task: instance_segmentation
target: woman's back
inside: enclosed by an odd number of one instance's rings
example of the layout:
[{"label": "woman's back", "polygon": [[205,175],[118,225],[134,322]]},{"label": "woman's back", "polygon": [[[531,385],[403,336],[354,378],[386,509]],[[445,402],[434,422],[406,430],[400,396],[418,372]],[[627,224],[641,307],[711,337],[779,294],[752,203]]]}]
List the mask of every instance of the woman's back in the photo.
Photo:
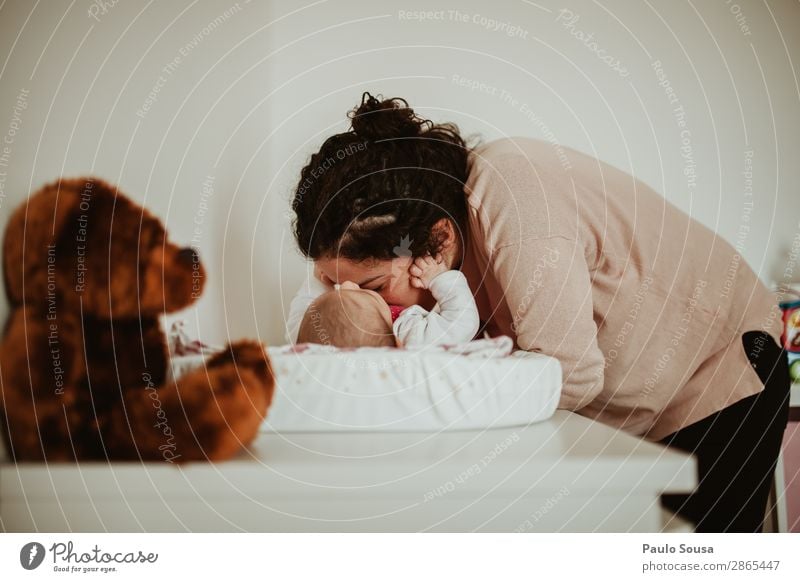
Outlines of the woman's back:
[{"label": "woman's back", "polygon": [[564,369],[564,387],[561,406],[656,440],[764,388],[752,369],[739,339],[744,330],[762,329],[779,339],[781,318],[773,297],[731,245],[628,174],[577,151],[539,140],[514,138],[489,143],[473,151],[467,188],[471,231],[463,269],[476,293],[482,319],[491,321],[490,332],[512,335],[520,347],[558,357]]}]

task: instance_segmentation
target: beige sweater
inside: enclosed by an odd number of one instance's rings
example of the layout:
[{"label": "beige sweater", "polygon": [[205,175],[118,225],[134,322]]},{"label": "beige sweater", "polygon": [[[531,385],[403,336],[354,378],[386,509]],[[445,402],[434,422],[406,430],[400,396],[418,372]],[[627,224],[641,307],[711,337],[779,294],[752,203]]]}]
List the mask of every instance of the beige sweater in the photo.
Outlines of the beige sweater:
[{"label": "beige sweater", "polygon": [[778,341],[782,327],[775,298],[730,244],[665,200],[652,189],[619,170],[579,152],[542,141],[518,138],[491,142],[473,151],[467,187],[469,206],[469,234],[462,268],[476,297],[480,315],[491,335],[510,334],[518,348],[556,357],[562,363],[564,384],[559,406],[655,441],[764,388],[741,347],[741,334],[748,330],[765,330]]}]

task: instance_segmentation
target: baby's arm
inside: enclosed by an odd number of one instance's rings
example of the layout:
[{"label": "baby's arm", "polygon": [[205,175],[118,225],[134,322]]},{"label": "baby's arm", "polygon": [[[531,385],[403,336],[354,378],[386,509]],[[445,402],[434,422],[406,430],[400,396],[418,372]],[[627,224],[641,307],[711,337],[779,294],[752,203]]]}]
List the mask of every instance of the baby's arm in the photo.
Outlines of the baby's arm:
[{"label": "baby's arm", "polygon": [[394,333],[403,346],[410,347],[430,346],[449,343],[463,343],[473,339],[479,329],[479,316],[473,296],[464,274],[456,270],[447,270],[443,263],[437,263],[431,257],[418,259],[410,270],[413,285],[429,288],[438,303],[439,312],[429,312],[417,305],[405,309],[396,320],[393,326]]},{"label": "baby's arm", "polygon": [[286,338],[289,343],[295,344],[304,315],[314,300],[322,294],[333,289],[333,286],[327,285],[314,276],[310,276],[301,285],[290,304],[289,314],[286,322],[287,330]]}]

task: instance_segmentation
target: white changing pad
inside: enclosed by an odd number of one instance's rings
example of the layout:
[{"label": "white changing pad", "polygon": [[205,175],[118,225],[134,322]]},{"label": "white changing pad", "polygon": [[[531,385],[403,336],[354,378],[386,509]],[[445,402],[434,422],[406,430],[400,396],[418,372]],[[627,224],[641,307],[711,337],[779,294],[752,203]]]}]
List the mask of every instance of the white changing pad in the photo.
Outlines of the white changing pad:
[{"label": "white changing pad", "polygon": [[427,431],[475,429],[522,425],[547,419],[554,413],[559,399],[562,379],[561,367],[556,359],[534,353],[518,352],[511,356],[482,358],[444,352],[421,351],[417,352],[388,348],[362,348],[349,353],[324,353],[270,354],[277,381],[276,394],[263,429],[282,432],[303,431]]},{"label": "white changing pad", "polygon": [[[312,344],[267,347],[276,379],[276,392],[262,430],[280,432],[330,432],[353,431],[388,432],[457,430],[495,428],[524,425],[550,418],[559,402],[562,380],[561,367],[557,359],[539,354],[517,351],[494,349],[502,343],[497,338],[439,349],[412,350],[393,348],[370,348],[342,349]],[[173,372],[176,376],[203,363],[204,356],[186,356],[173,359]]]}]

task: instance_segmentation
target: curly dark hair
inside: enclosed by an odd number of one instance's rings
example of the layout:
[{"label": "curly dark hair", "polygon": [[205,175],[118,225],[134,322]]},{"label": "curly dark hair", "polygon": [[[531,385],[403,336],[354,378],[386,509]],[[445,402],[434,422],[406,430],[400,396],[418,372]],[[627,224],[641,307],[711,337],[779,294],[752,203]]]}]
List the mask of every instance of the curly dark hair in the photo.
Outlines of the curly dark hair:
[{"label": "curly dark hair", "polygon": [[351,130],[328,138],[303,169],[292,203],[294,236],[301,251],[307,258],[341,257],[356,261],[367,259],[387,260],[400,256],[436,255],[440,250],[442,232],[432,228],[442,218],[450,219],[458,235],[464,236],[467,216],[467,205],[464,186],[467,177],[469,150],[454,124],[436,124],[417,116],[403,98],[384,99],[363,93],[361,105],[350,112]]}]

